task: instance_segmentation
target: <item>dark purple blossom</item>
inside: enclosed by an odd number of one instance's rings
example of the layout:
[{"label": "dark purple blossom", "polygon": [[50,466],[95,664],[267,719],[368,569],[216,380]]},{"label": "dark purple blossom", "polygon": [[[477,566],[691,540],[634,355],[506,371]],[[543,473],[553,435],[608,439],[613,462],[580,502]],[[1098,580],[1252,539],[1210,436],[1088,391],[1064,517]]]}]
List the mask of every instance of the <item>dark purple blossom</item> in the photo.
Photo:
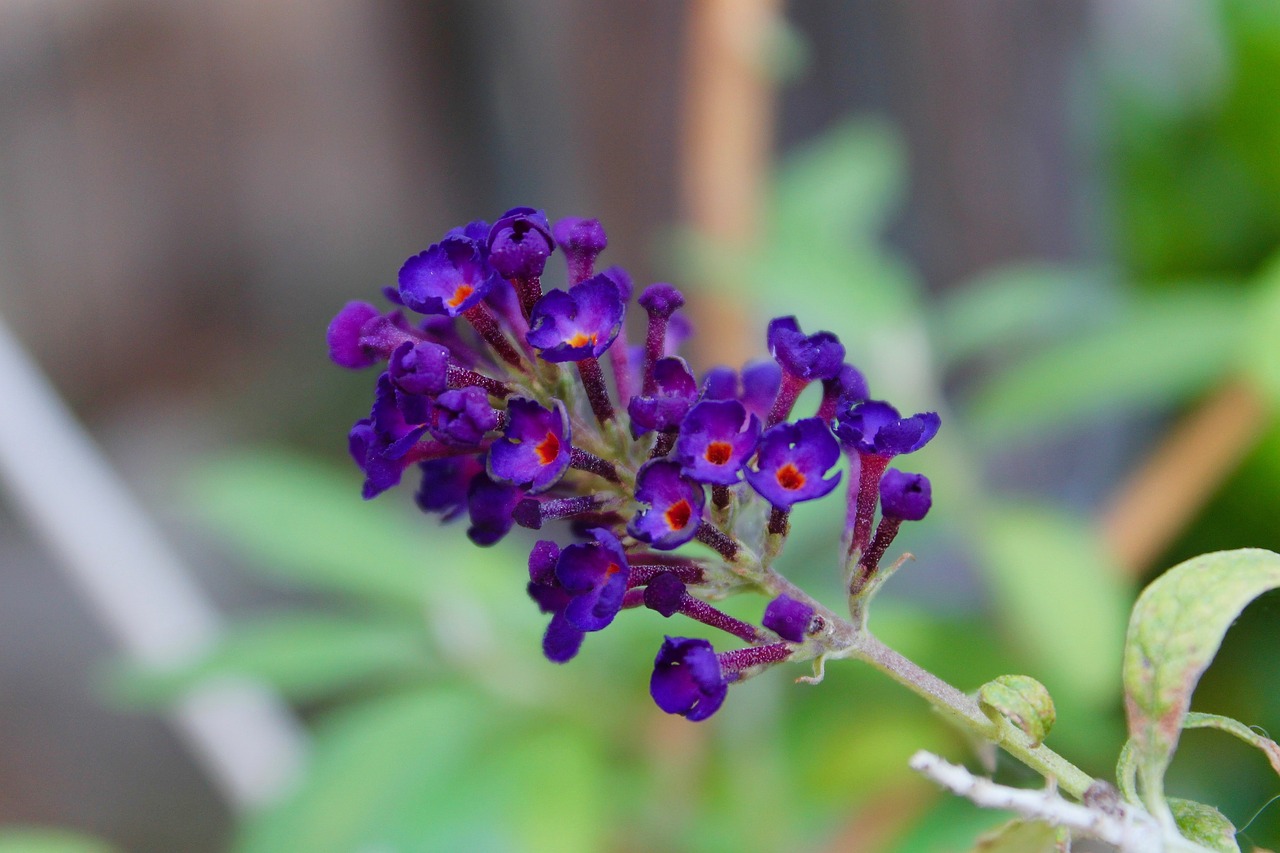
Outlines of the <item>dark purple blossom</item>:
[{"label": "dark purple blossom", "polygon": [[485,262],[478,246],[472,241],[458,237],[450,237],[407,260],[401,268],[398,277],[400,294],[405,306],[424,314],[457,317],[481,302],[490,289],[501,282]]},{"label": "dark purple blossom", "polygon": [[470,485],[475,476],[483,471],[483,466],[475,456],[457,456],[429,460],[420,464],[422,475],[421,485],[414,498],[420,509],[428,513],[440,513],[443,521],[450,521],[460,516],[467,508],[467,499]]},{"label": "dark purple blossom", "polygon": [[861,454],[878,456],[887,458],[916,451],[925,446],[936,434],[940,425],[940,419],[936,412],[921,413],[903,418],[895,407],[883,401],[847,401],[838,410],[835,432],[844,446]]},{"label": "dark purple blossom", "polygon": [[494,442],[489,451],[488,464],[489,473],[493,478],[524,486],[534,493],[545,491],[557,482],[569,466],[571,433],[567,414],[562,403],[555,401],[555,409],[548,410],[532,399],[518,397],[508,400],[508,421],[502,438]]},{"label": "dark purple blossom", "polygon": [[554,240],[565,253],[571,283],[581,282],[592,275],[596,258],[607,247],[607,236],[599,220],[574,217],[567,217],[557,221],[553,228]]},{"label": "dark purple blossom", "polygon": [[841,471],[826,480],[823,475],[840,459],[840,449],[826,425],[819,418],[810,418],[793,423],[783,423],[766,430],[760,439],[755,466],[746,468],[745,476],[751,486],[780,510],[788,510],[797,502],[823,497],[836,487],[841,477]]},{"label": "dark purple blossom", "polygon": [[640,306],[651,315],[665,318],[669,318],[673,313],[685,304],[685,299],[678,289],[667,283],[656,283],[646,288],[641,294],[638,300]]},{"label": "dark purple blossom", "polygon": [[713,648],[705,639],[675,638],[667,636],[656,657],[654,671],[651,678],[650,691],[655,703],[665,712],[684,716],[691,721],[703,720],[712,715],[721,706],[727,693],[727,684]]},{"label": "dark purple blossom", "polygon": [[487,236],[488,261],[503,278],[528,280],[541,277],[547,259],[554,250],[554,242],[550,226],[545,215],[542,211],[526,207],[517,207],[509,210],[494,223]]},{"label": "dark purple blossom", "polygon": [[396,387],[410,394],[435,396],[447,390],[448,384],[449,349],[430,341],[406,342],[393,351],[387,370]]},{"label": "dark purple blossom", "polygon": [[614,341],[621,327],[624,307],[618,288],[613,280],[601,273],[567,291],[551,290],[534,305],[530,318],[529,343],[540,350],[541,357],[550,362],[576,361],[602,355]]},{"label": "dark purple blossom", "polygon": [[628,405],[628,412],[631,418],[633,435],[638,436],[653,430],[668,432],[676,430],[695,403],[698,393],[696,380],[684,359],[676,357],[667,357],[657,360],[654,369],[654,394],[633,396]]},{"label": "dark purple blossom", "polygon": [[923,519],[931,507],[931,483],[925,475],[905,472],[895,469],[889,469],[883,474],[880,483],[881,514],[887,518],[895,518],[905,521],[918,521]]},{"label": "dark purple blossom", "polygon": [[472,479],[468,492],[468,507],[471,525],[466,533],[472,542],[481,546],[489,546],[495,544],[507,535],[514,523],[513,512],[522,496],[522,490],[508,483],[498,482],[481,472]]},{"label": "dark purple blossom", "polygon": [[805,380],[828,379],[837,376],[843,365],[845,350],[837,337],[829,332],[820,332],[807,336],[801,331],[795,317],[781,317],[770,321],[767,338],[770,351],[785,373]]},{"label": "dark purple blossom", "polygon": [[408,450],[425,432],[425,425],[408,423],[396,403],[396,395],[389,376],[384,372],[379,378],[375,391],[375,397],[369,418],[358,421],[349,433],[348,446],[350,454],[366,475],[362,496],[367,500],[399,484],[404,469],[411,461],[404,458]]},{"label": "dark purple blossom", "polygon": [[681,466],[681,473],[691,479],[710,484],[728,486],[739,482],[739,473],[755,447],[761,431],[760,420],[754,415],[748,415],[744,406],[736,400],[704,400],[693,407],[683,421],[671,458]]},{"label": "dark purple blossom", "polygon": [[443,443],[463,445],[478,445],[487,433],[498,426],[499,414],[489,405],[487,392],[478,386],[468,386],[463,388],[445,391],[436,398],[432,411],[431,434]]},{"label": "dark purple blossom", "polygon": [[693,538],[701,521],[705,500],[703,487],[680,475],[680,465],[670,460],[661,459],[647,462],[637,473],[635,497],[642,507],[628,524],[628,533],[658,550],[671,550]]},{"label": "dark purple blossom", "polygon": [[613,281],[618,288],[620,297],[624,304],[630,300],[634,287],[632,277],[623,267],[615,265],[604,270],[601,274]]},{"label": "dark purple blossom", "polygon": [[386,359],[400,345],[416,338],[404,316],[396,310],[383,315],[370,303],[353,300],[343,307],[329,324],[326,337],[331,360],[343,367],[358,370]]},{"label": "dark purple blossom", "polygon": [[465,225],[453,228],[446,233],[445,238],[459,238],[467,240],[476,245],[483,254],[487,254],[487,239],[491,226],[483,220],[476,220]]},{"label": "dark purple blossom", "polygon": [[554,570],[562,552],[554,542],[541,540],[534,545],[529,558],[530,581],[527,588],[528,593],[543,613],[552,613],[552,618],[543,638],[543,654],[552,662],[563,663],[573,658],[580,648],[585,632],[570,623],[563,612],[573,598],[558,582]]},{"label": "dark purple blossom", "polygon": [[571,545],[563,549],[556,566],[556,579],[571,598],[565,609],[565,616],[572,625],[583,631],[598,631],[610,624],[619,611],[628,586],[629,566],[620,542],[605,528],[597,528],[591,531],[596,541]]},{"label": "dark purple blossom", "polygon": [[656,611],[665,617],[670,617],[680,610],[686,596],[686,586],[674,573],[665,571],[659,573],[652,578],[645,588],[644,601],[645,606]]},{"label": "dark purple blossom", "polygon": [[711,400],[734,400],[739,398],[738,390],[739,380],[737,372],[728,366],[718,366],[710,369],[704,375],[702,386],[704,399]]},{"label": "dark purple blossom", "polygon": [[749,363],[742,369],[742,401],[748,411],[763,418],[768,414],[778,394],[782,378],[782,371],[777,363],[769,360],[762,360]]},{"label": "dark purple blossom", "polygon": [[814,612],[813,607],[783,594],[776,597],[766,607],[762,621],[763,626],[777,633],[782,639],[795,643],[802,642],[809,628]]}]

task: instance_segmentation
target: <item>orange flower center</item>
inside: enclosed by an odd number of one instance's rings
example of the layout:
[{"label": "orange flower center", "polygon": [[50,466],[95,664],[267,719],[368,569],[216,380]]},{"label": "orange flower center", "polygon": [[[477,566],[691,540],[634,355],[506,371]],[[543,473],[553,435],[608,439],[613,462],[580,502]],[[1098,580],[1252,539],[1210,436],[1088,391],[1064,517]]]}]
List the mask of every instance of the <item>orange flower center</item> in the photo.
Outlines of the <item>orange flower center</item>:
[{"label": "orange flower center", "polygon": [[607,567],[605,572],[606,576],[613,576],[621,571],[621,567],[615,563],[610,563]]},{"label": "orange flower center", "polygon": [[556,459],[560,450],[560,441],[554,433],[548,432],[546,436],[535,448],[540,464],[547,465]]},{"label": "orange flower center", "polygon": [[794,491],[799,489],[804,486],[806,479],[805,475],[798,470],[794,463],[789,462],[779,468],[775,475],[777,481],[780,486],[785,489]]},{"label": "orange flower center", "polygon": [[474,292],[474,288],[467,284],[461,284],[456,289],[451,299],[447,300],[447,306],[456,308],[461,304]]},{"label": "orange flower center", "polygon": [[714,441],[709,444],[704,454],[704,458],[713,465],[722,465],[729,461],[732,454],[732,446],[729,442]]},{"label": "orange flower center", "polygon": [[682,530],[689,522],[692,514],[692,508],[687,500],[682,499],[669,507],[664,514],[665,519],[670,529],[674,531]]},{"label": "orange flower center", "polygon": [[598,342],[598,335],[593,333],[589,335],[579,332],[566,341],[572,347],[581,347],[589,344],[594,347]]}]

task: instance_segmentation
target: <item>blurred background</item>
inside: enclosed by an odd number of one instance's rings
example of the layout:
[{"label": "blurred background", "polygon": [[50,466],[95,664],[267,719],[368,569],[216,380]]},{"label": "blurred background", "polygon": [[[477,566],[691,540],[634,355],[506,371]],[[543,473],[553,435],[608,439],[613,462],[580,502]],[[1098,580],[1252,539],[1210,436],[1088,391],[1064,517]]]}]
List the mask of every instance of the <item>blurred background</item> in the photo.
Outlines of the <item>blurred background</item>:
[{"label": "blurred background", "polygon": [[[403,492],[363,505],[344,433],[367,410],[371,381],[328,364],[322,330],[344,301],[375,298],[404,261],[454,225],[523,204],[601,219],[610,234],[606,262],[685,288],[699,333],[688,355],[697,368],[763,355],[765,322],[780,312],[840,334],[879,398],[944,413],[942,436],[912,464],[935,479],[936,515],[900,543],[917,555],[877,610],[875,629],[890,643],[968,691],[1002,672],[1028,672],[1048,685],[1060,709],[1050,744],[1096,775],[1109,776],[1124,735],[1118,666],[1129,604],[1156,573],[1203,550],[1280,546],[1280,434],[1272,411],[1280,384],[1280,4],[1247,0],[791,2],[768,0],[313,2],[16,0],[0,5],[0,818],[4,850],[124,851],[713,850],[960,851],[1000,817],[944,797],[905,768],[917,747],[964,759],[969,748],[911,695],[858,666],[833,666],[821,687],[795,686],[786,667],[737,688],[718,717],[697,726],[660,714],[646,696],[650,659],[666,623],[649,611],[621,621],[566,669],[540,659],[542,621],[524,595],[521,541],[482,551],[418,513]],[[1194,707],[1280,728],[1275,595],[1247,609],[1198,691]],[[1191,732],[1174,766],[1170,792],[1215,804],[1240,827],[1280,788],[1262,757],[1216,733]],[[805,588],[837,604],[834,550],[842,507],[803,507],[782,565]],[[1240,836],[1242,848],[1280,846],[1280,807],[1271,807]],[[1001,763],[1001,780],[1031,785],[1030,773]],[[742,601],[734,612],[757,619],[763,602]]]}]

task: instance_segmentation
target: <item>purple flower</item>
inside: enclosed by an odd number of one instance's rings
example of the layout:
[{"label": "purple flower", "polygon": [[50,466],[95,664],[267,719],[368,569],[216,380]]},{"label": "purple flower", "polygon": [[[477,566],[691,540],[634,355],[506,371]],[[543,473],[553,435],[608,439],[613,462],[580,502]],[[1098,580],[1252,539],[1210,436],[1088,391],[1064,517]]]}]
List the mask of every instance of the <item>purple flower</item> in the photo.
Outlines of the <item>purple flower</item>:
[{"label": "purple flower", "polygon": [[530,581],[527,588],[528,593],[543,613],[553,614],[543,639],[543,654],[552,662],[563,663],[573,658],[580,648],[585,632],[571,624],[565,616],[565,610],[572,599],[559,583],[554,570],[562,552],[554,542],[540,540],[534,545],[529,558]]},{"label": "purple flower", "polygon": [[478,445],[488,431],[496,429],[499,421],[498,413],[489,405],[487,391],[476,386],[468,386],[463,388],[446,391],[438,396],[432,409],[433,423],[430,429],[433,436],[446,444]]},{"label": "purple flower", "polygon": [[478,546],[491,546],[504,538],[514,524],[513,511],[523,495],[520,489],[508,483],[496,482],[482,472],[474,476],[469,486],[467,502],[471,523],[466,535]]},{"label": "purple flower", "polygon": [[645,587],[644,596],[645,606],[658,612],[663,616],[668,618],[680,610],[686,596],[686,586],[674,573],[663,571],[654,576]]},{"label": "purple flower", "polygon": [[359,421],[354,425],[348,436],[348,448],[351,455],[367,476],[362,491],[366,501],[399,484],[404,469],[409,463],[403,457],[426,429],[425,425],[416,425],[406,421],[396,403],[396,395],[389,376],[384,372],[378,379],[370,417]]},{"label": "purple flower", "polygon": [[770,352],[787,374],[806,380],[834,378],[841,370],[846,351],[836,336],[829,332],[821,332],[808,336],[804,335],[794,317],[781,317],[770,321],[767,337]]},{"label": "purple flower", "polygon": [[823,497],[836,487],[841,477],[841,471],[828,479],[823,479],[824,475],[840,458],[840,448],[825,424],[819,418],[809,418],[793,423],[781,423],[765,431],[759,442],[755,468],[747,467],[745,477],[753,488],[779,509],[788,510],[797,502]]},{"label": "purple flower", "polygon": [[904,472],[896,469],[889,469],[883,474],[880,483],[881,514],[887,518],[894,518],[906,521],[918,521],[923,519],[931,507],[931,483],[925,475]]},{"label": "purple flower", "polygon": [[840,406],[835,432],[844,446],[861,454],[881,456],[887,458],[916,451],[925,446],[936,434],[940,425],[940,419],[936,412],[919,413],[903,419],[896,408],[883,401],[848,401]]},{"label": "purple flower", "polygon": [[420,509],[428,513],[440,513],[443,521],[450,521],[460,516],[467,508],[467,500],[470,485],[475,476],[483,471],[483,466],[475,456],[457,456],[430,460],[420,464],[422,479],[420,487],[414,498]]},{"label": "purple flower", "polygon": [[620,298],[625,305],[630,300],[634,287],[631,275],[622,267],[615,265],[604,270],[601,274],[605,276],[615,283],[619,291]]},{"label": "purple flower", "polygon": [[636,500],[644,506],[629,522],[627,530],[633,536],[659,550],[671,550],[693,538],[701,521],[705,498],[702,486],[681,476],[679,463],[664,459],[649,461],[638,470],[635,493]]},{"label": "purple flower", "polygon": [[486,242],[491,226],[483,220],[475,220],[464,226],[459,226],[449,230],[445,235],[445,239],[458,238],[470,241],[478,247],[483,253],[487,254]]},{"label": "purple flower", "polygon": [[502,438],[494,442],[490,449],[488,459],[488,471],[492,478],[527,487],[534,493],[544,491],[556,483],[568,467],[570,461],[571,437],[568,417],[562,403],[556,400],[554,409],[548,410],[532,399],[516,397],[508,401],[508,422]]},{"label": "purple flower", "polygon": [[556,222],[553,228],[554,240],[565,253],[571,282],[576,283],[590,277],[597,257],[607,247],[607,235],[598,220],[575,217],[566,217]]},{"label": "purple flower", "polygon": [[397,348],[392,355],[388,367],[388,372],[396,387],[410,394],[434,396],[446,391],[450,353],[447,348],[429,341],[412,342],[406,341]]},{"label": "purple flower", "polygon": [[598,357],[605,352],[617,336],[621,327],[624,310],[618,287],[613,280],[601,273],[567,291],[552,290],[541,298],[533,307],[530,319],[529,343],[540,350],[541,357],[550,362],[576,361],[590,357]]},{"label": "purple flower", "polygon": [[657,655],[650,685],[650,692],[656,704],[665,712],[684,716],[691,721],[704,720],[719,709],[727,693],[727,683],[722,673],[719,661],[710,643],[702,639],[675,638],[667,636]]},{"label": "purple flower", "polygon": [[814,612],[813,607],[782,594],[772,600],[766,607],[762,621],[763,626],[777,633],[782,639],[795,643],[802,642],[809,628]]},{"label": "purple flower", "polygon": [[472,240],[454,236],[433,245],[423,252],[408,259],[399,271],[399,290],[405,305],[421,313],[456,317],[479,303],[493,286],[501,282],[486,263],[480,249]]},{"label": "purple flower", "polygon": [[547,259],[554,250],[554,243],[550,227],[545,215],[542,211],[526,207],[517,207],[509,210],[494,223],[487,236],[488,261],[501,276],[508,279],[533,279],[541,276]]},{"label": "purple flower", "polygon": [[598,631],[609,625],[620,610],[627,587],[630,570],[621,543],[604,527],[591,530],[596,542],[570,545],[560,553],[555,572],[559,584],[571,597],[564,611],[567,620],[575,627],[584,631]]},{"label": "purple flower", "polygon": [[651,315],[665,318],[669,318],[674,312],[685,304],[684,298],[678,289],[668,283],[656,283],[646,288],[641,294],[638,301],[641,307]]},{"label": "purple flower", "polygon": [[681,474],[699,482],[728,486],[739,482],[739,472],[755,448],[761,429],[759,419],[754,415],[748,415],[744,406],[736,400],[704,400],[693,407],[683,421],[671,458],[681,465]]},{"label": "purple flower", "polygon": [[782,369],[773,361],[763,360],[747,364],[742,370],[742,382],[743,388],[742,401],[750,413],[763,417],[768,414],[779,391],[782,378]]},{"label": "purple flower", "polygon": [[399,311],[382,314],[371,304],[361,301],[353,301],[346,304],[332,320],[327,330],[327,342],[331,360],[343,367],[356,370],[367,367],[387,358],[400,344],[415,339],[408,323]]},{"label": "purple flower", "polygon": [[711,400],[733,400],[738,398],[738,373],[728,366],[718,366],[710,369],[704,374],[702,387],[704,399]]},{"label": "purple flower", "polygon": [[655,393],[651,395],[639,395],[632,397],[628,405],[628,412],[632,420],[632,434],[638,437],[652,430],[668,432],[677,429],[696,401],[698,392],[697,383],[685,360],[677,357],[667,357],[657,360],[654,369]]}]

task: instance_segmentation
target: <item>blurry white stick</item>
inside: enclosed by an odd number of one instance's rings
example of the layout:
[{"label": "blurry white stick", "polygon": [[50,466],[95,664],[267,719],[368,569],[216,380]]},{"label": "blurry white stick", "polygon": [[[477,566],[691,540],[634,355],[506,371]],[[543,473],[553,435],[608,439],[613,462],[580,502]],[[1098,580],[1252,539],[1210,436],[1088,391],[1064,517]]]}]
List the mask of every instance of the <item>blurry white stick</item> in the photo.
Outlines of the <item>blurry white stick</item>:
[{"label": "blurry white stick", "polygon": [[[0,318],[0,482],[32,529],[57,556],[69,579],[98,617],[139,664],[160,667],[177,665],[208,649],[220,631],[220,620],[176,555]],[[280,698],[260,685],[238,682],[212,684],[192,692],[172,710],[172,721],[192,752],[234,809],[252,808],[270,802],[297,773],[308,745],[300,724]]]}]

